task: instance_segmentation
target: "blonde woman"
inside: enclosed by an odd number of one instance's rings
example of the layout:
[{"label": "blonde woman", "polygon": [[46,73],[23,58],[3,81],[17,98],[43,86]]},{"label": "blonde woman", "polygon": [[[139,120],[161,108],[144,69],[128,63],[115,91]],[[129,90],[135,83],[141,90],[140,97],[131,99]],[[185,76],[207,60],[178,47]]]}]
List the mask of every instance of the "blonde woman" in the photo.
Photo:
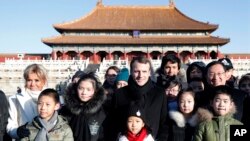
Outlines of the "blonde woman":
[{"label": "blonde woman", "polygon": [[10,97],[9,98],[9,102],[10,106],[9,111],[10,116],[8,119],[7,129],[7,133],[14,139],[19,139],[25,137],[29,135],[29,131],[25,127],[28,122],[31,122],[34,117],[38,115],[36,107],[37,107],[37,101],[38,97],[42,90],[46,88],[47,86],[47,74],[46,70],[42,65],[36,64],[32,64],[28,66],[27,66],[24,72],[23,76],[25,80],[25,84],[23,89],[16,94]]}]

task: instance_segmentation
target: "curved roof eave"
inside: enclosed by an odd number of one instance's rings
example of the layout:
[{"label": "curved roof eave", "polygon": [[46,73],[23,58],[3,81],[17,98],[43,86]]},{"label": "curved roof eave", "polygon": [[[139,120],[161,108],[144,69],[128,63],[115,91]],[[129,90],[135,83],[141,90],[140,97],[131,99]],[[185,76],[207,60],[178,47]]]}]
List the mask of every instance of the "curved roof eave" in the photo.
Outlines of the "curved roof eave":
[{"label": "curved roof eave", "polygon": [[[218,25],[201,22],[193,19],[187,16],[181,12],[175,7],[132,7],[126,6],[128,7],[110,6],[96,6],[92,11],[85,16],[82,17],[78,19],[72,21],[59,24],[54,24],[53,26],[57,31],[61,33],[65,31],[76,31],[83,30],[81,31],[88,30],[117,30],[163,30],[167,31],[170,30],[174,30],[178,31],[183,30],[207,31],[211,33],[211,32],[215,31],[218,27]],[[127,11],[132,10],[144,10],[148,8],[150,8],[154,10],[160,10],[161,14],[164,14],[163,10],[168,10],[169,13],[166,14],[168,14],[171,12],[178,15],[183,20],[188,22],[189,20],[191,25],[188,27],[187,25],[186,27],[180,26],[184,24],[180,24],[176,27],[172,25],[171,26],[173,27],[166,27],[166,25],[163,26],[165,27],[158,26],[154,25],[156,24],[150,25],[147,27],[140,26],[136,25],[131,26],[133,27],[116,25],[117,27],[113,26],[113,27],[108,24],[110,26],[101,26],[103,25],[98,26],[98,23],[98,21],[94,27],[93,24],[89,24],[90,21],[94,19],[93,16],[97,13],[103,13],[104,10],[106,12],[119,11],[119,8],[123,10],[123,12],[127,10]],[[179,18],[174,18],[175,22]],[[91,20],[86,21],[88,17]],[[194,26],[193,24],[197,24],[199,26]],[[134,23],[136,24],[140,24],[140,22],[138,23]],[[77,24],[77,27],[73,26]],[[172,17],[174,16],[170,16],[170,18]]]}]

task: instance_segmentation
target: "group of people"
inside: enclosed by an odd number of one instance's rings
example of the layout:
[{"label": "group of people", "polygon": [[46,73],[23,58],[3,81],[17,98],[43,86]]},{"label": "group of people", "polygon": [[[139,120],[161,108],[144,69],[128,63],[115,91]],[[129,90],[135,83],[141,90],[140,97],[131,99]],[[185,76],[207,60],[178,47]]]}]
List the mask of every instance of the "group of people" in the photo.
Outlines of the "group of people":
[{"label": "group of people", "polygon": [[245,125],[250,127],[250,116],[248,113],[250,110],[250,74],[243,75],[239,81],[233,76],[233,66],[231,62],[228,58],[224,58],[211,62],[207,66],[202,62],[194,62],[187,67],[186,74],[187,81],[180,75],[181,61],[177,56],[169,54],[163,57],[160,68],[154,73],[150,60],[144,57],[134,57],[130,64],[130,68],[119,68],[112,66],[107,69],[103,85],[93,72],[88,73],[81,71],[76,72],[72,79],[72,83],[67,86],[64,91],[64,103],[60,102],[59,94],[56,90],[47,87],[48,79],[46,70],[42,65],[34,64],[28,66],[24,71],[25,86],[18,90],[17,94],[11,96],[7,99],[2,91],[0,91],[0,97],[2,105],[0,109],[1,136],[0,140],[8,141],[12,139],[24,141],[72,141],[163,141],[214,141],[229,140],[229,125]]}]

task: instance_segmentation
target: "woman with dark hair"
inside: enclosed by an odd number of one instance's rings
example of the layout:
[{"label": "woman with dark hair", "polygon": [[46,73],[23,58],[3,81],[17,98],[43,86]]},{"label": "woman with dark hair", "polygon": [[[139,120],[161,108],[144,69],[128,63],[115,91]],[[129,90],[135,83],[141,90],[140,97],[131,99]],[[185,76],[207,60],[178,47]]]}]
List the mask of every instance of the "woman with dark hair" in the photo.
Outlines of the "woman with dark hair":
[{"label": "woman with dark hair", "polygon": [[116,86],[115,81],[117,76],[120,71],[120,69],[118,67],[114,66],[110,66],[106,71],[105,76],[105,80],[103,84],[103,88],[105,89],[105,93],[107,94],[111,94],[111,95],[113,94],[115,89],[116,89]]},{"label": "woman with dark hair", "polygon": [[6,96],[4,92],[0,90],[0,104],[1,102],[0,111],[0,141],[11,141],[11,139],[6,132],[6,127],[8,122],[9,112],[8,113],[9,104],[7,100]]},{"label": "woman with dark hair", "polygon": [[196,61],[198,62],[194,62],[189,65],[186,72],[187,82],[190,83],[190,80],[193,78],[200,78],[204,79],[204,75],[205,67],[206,67],[205,63],[204,63],[200,61]]}]

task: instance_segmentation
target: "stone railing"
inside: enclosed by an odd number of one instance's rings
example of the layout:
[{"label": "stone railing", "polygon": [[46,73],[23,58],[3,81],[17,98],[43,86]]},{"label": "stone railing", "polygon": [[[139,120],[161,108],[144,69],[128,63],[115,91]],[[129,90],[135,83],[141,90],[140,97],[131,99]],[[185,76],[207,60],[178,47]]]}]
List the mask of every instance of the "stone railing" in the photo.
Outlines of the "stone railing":
[{"label": "stone railing", "polygon": [[0,63],[0,89],[1,89],[7,94],[13,94],[15,91],[17,87],[23,87],[24,85],[23,72],[25,68],[29,65],[34,63],[43,65],[46,69],[48,73],[48,87],[54,88],[60,83],[69,81],[74,73],[78,70],[83,70],[87,67],[89,63],[89,59],[85,60],[20,60],[6,59],[4,63]]}]

